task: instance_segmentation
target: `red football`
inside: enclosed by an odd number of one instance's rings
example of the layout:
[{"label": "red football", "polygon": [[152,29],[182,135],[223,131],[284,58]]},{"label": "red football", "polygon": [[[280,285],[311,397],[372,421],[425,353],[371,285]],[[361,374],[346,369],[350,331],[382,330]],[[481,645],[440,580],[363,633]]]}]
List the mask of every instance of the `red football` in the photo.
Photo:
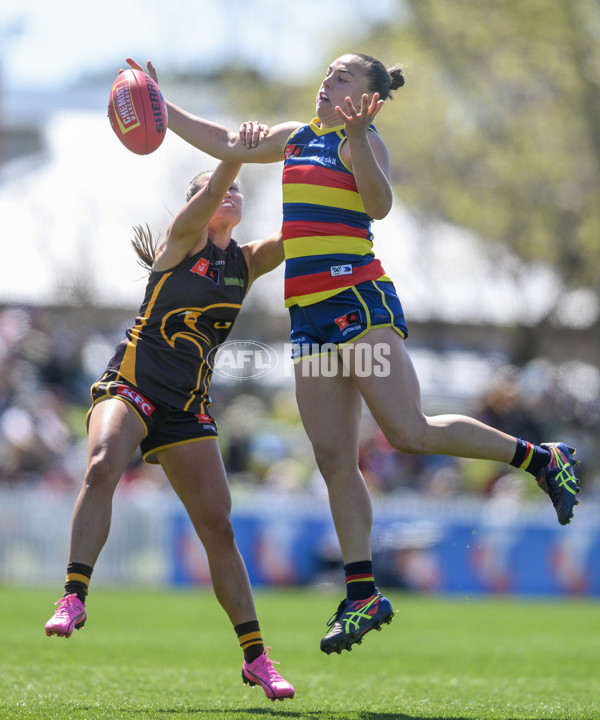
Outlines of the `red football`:
[{"label": "red football", "polygon": [[164,139],[167,127],[167,105],[157,84],[149,75],[140,70],[128,69],[118,75],[111,88],[108,109],[108,116],[113,130],[125,147],[132,152],[142,155],[151,153],[159,147]]}]

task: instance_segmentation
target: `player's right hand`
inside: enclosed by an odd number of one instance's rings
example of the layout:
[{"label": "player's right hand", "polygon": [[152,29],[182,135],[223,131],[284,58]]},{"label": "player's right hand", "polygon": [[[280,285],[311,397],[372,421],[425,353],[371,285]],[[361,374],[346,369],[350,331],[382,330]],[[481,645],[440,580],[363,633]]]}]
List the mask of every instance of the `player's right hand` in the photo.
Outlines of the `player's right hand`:
[{"label": "player's right hand", "polygon": [[147,73],[158,85],[158,79],[157,75],[156,70],[153,65],[151,60],[147,60],[147,69],[145,70],[141,65],[131,58],[127,57],[126,60],[129,66],[133,69],[140,70]]},{"label": "player's right hand", "polygon": [[270,128],[266,125],[257,121],[246,121],[241,123],[239,132],[239,136],[242,144],[249,148],[256,147],[259,143],[261,138],[265,137],[269,134]]}]

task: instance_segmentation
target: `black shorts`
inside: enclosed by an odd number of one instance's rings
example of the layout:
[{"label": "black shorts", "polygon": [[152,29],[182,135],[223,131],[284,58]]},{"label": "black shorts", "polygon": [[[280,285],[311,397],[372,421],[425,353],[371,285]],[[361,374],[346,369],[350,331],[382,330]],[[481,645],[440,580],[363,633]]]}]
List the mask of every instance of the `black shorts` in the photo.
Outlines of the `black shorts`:
[{"label": "black shorts", "polygon": [[159,464],[155,454],[161,450],[186,443],[217,437],[218,433],[216,422],[209,414],[196,414],[178,409],[160,402],[144,394],[132,384],[120,378],[113,372],[107,372],[91,388],[92,406],[87,416],[88,423],[91,410],[96,404],[108,398],[114,397],[126,403],[135,412],[146,431],[146,435],[140,444],[142,455],[145,461],[152,464]]}]

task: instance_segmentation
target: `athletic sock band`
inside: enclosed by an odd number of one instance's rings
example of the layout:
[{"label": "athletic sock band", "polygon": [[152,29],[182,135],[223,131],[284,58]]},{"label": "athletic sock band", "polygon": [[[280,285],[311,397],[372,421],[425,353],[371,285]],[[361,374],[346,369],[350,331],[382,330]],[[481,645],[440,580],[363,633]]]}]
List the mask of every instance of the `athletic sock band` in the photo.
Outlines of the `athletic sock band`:
[{"label": "athletic sock band", "polygon": [[252,662],[264,652],[264,644],[258,620],[253,620],[235,626],[234,629],[238,637],[239,644],[243,651],[244,655],[244,660],[248,663]]},{"label": "athletic sock band", "polygon": [[361,561],[350,563],[344,566],[346,589],[346,598],[351,601],[365,599],[369,597],[375,593],[375,584],[373,570],[372,561]]},{"label": "athletic sock band", "polygon": [[533,452],[534,448],[532,444],[528,442],[518,438],[514,456],[510,463],[510,465],[523,470],[527,470],[533,456]]},{"label": "athletic sock band", "polygon": [[510,465],[519,469],[524,470],[536,477],[542,468],[544,468],[550,461],[551,457],[551,453],[547,450],[539,446],[517,438],[517,447],[513,458]]},{"label": "athletic sock band", "polygon": [[82,563],[70,562],[67,567],[66,578],[64,587],[65,589],[65,594],[71,594],[75,593],[80,601],[84,604],[89,589],[89,585],[93,569],[92,567]]}]

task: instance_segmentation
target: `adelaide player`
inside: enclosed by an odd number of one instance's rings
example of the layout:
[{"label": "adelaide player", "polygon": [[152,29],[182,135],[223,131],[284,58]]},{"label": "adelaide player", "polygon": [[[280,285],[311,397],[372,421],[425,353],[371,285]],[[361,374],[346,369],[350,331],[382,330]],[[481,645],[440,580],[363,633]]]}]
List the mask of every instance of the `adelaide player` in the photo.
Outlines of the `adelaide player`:
[{"label": "adelaide player", "polygon": [[[536,445],[504,433],[463,415],[425,416],[421,407],[419,382],[404,341],[408,331],[397,292],[373,252],[372,220],[386,217],[393,203],[388,150],[372,123],[386,100],[405,83],[401,67],[388,68],[373,57],[351,52],[335,59],[327,69],[316,96],[316,117],[309,123],[293,121],[276,125],[263,137],[252,122],[241,135],[217,123],[191,114],[167,101],[169,128],[190,144],[222,160],[261,163],[283,161],[283,236],[286,261],[284,302],[289,308],[295,359],[296,396],[302,420],[312,445],[317,464],[327,485],[331,509],[343,557],[347,592],[330,622],[320,647],[325,653],[340,652],[361,641],[366,633],[393,619],[392,604],[376,589],[371,556],[372,505],[358,465],[359,430],[363,400],[393,448],[406,453],[447,455],[505,462],[529,472],[549,495],[561,524],[570,522],[580,484],[574,473],[574,449],[561,442]],[[335,344],[342,361],[337,363],[338,373],[319,373],[310,358]],[[385,348],[389,373],[364,373],[361,361],[366,351],[374,358]],[[152,63],[147,63],[148,73],[157,79]],[[131,67],[142,69],[135,61],[127,59]]]},{"label": "adelaide player", "polygon": [[246,567],[237,547],[230,518],[231,496],[217,438],[217,426],[211,414],[209,390],[212,372],[205,358],[227,338],[253,280],[282,263],[283,255],[281,233],[239,247],[231,234],[242,218],[243,199],[236,179],[241,164],[221,161],[214,171],[200,174],[188,185],[187,202],[175,216],[162,241],[138,226],[134,246],[142,262],[150,271],[144,298],[134,325],[128,329],[101,378],[91,387],[92,406],[88,416],[88,466],[74,509],[64,597],[57,602],[57,610],[45,626],[46,634],[68,638],[87,621],[85,603],[93,568],[110,532],[113,493],[138,446],[147,462],[160,464],[187,511],[207,554],[214,592],[233,625],[243,652],[243,682],[261,686],[271,700],[294,697],[294,688],[275,669],[264,646]]}]

